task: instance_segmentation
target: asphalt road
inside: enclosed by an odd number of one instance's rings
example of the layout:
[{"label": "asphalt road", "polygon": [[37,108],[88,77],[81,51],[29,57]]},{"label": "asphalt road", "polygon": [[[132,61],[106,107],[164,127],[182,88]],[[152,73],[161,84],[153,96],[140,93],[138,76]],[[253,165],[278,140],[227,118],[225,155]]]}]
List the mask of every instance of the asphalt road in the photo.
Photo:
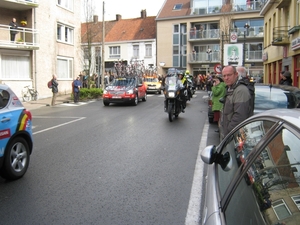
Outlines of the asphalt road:
[{"label": "asphalt road", "polygon": [[141,102],[136,106],[112,105],[105,107],[100,100],[79,105],[69,104],[64,104],[54,107],[42,107],[37,110],[32,110],[33,118],[34,147],[29,168],[26,174],[22,179],[12,182],[7,182],[0,178],[0,224],[99,224],[103,225],[118,224],[138,225],[143,224],[173,224],[198,224],[201,214],[201,209],[205,171],[205,167],[199,157],[199,151],[207,145],[218,143],[218,135],[214,131],[217,125],[209,125],[207,121],[207,104],[203,100],[204,92],[200,90],[188,104],[186,111],[171,123],[163,109],[163,96],[149,94],[147,102]]}]

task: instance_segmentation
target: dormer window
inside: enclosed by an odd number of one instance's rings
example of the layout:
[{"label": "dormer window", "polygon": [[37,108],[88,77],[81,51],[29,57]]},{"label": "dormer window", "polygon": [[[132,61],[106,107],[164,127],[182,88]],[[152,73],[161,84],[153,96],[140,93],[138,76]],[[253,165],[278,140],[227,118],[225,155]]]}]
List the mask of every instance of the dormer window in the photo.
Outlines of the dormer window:
[{"label": "dormer window", "polygon": [[173,10],[181,10],[182,9],[182,5],[184,4],[175,4],[173,8]]}]

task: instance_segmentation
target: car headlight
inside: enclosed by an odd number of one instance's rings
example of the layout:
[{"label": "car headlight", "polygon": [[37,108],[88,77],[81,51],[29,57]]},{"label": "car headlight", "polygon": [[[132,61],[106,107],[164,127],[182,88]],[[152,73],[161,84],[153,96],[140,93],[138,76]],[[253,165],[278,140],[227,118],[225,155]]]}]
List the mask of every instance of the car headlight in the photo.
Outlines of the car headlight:
[{"label": "car headlight", "polygon": [[134,90],[132,89],[129,90],[125,93],[129,94],[133,94],[134,92]]},{"label": "car headlight", "polygon": [[104,89],[103,94],[108,94],[108,92],[109,91],[105,90]]}]

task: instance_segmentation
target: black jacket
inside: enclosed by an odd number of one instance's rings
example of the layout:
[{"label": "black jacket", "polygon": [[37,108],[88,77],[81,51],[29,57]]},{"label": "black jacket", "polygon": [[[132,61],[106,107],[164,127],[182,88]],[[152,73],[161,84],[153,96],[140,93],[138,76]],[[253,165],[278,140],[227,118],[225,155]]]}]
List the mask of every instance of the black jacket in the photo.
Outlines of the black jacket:
[{"label": "black jacket", "polygon": [[285,85],[292,86],[292,80],[289,76],[288,78],[284,79],[286,80],[282,79],[280,80],[279,84],[281,85]]}]

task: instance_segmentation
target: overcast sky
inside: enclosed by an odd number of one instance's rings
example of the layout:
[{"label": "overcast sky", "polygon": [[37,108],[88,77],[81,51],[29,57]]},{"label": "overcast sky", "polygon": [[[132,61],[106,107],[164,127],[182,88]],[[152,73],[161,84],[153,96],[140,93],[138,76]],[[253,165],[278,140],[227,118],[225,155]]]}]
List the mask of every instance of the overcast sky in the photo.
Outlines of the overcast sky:
[{"label": "overcast sky", "polygon": [[[122,17],[122,19],[136,18],[141,16],[140,15],[141,10],[146,9],[147,15],[148,16],[155,16],[157,15],[165,0],[104,0],[104,7],[105,11],[104,18],[106,21],[109,20],[115,20],[116,18],[116,14],[120,14]],[[99,16],[98,17],[99,21],[102,21],[103,4],[103,0],[94,0],[95,8],[95,14]]]}]

